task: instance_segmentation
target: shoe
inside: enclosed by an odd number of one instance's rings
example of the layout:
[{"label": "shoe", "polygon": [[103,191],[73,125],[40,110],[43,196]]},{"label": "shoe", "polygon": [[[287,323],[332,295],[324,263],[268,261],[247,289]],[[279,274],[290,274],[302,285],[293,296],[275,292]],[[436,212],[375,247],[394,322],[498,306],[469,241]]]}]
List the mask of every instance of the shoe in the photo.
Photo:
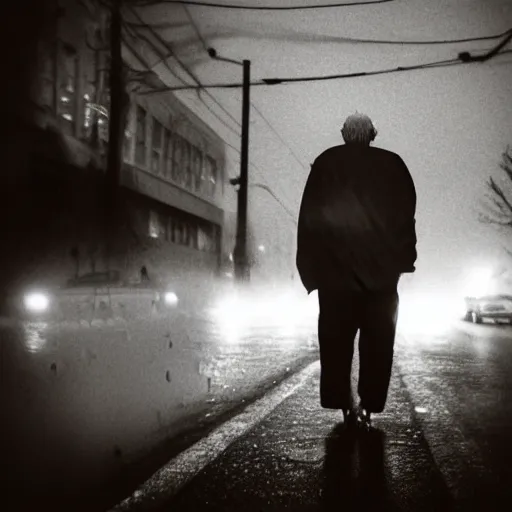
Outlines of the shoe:
[{"label": "shoe", "polygon": [[360,405],[359,406],[356,413],[357,419],[357,425],[364,430],[367,431],[371,429],[371,413]]}]

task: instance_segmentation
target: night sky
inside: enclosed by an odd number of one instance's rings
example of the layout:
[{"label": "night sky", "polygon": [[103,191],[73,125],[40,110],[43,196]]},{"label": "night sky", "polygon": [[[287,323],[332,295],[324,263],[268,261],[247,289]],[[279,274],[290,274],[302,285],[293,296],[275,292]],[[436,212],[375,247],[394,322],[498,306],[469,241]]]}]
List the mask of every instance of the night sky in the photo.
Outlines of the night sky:
[{"label": "night sky", "polygon": [[[255,110],[251,108],[250,147],[250,181],[269,185],[292,212],[297,213],[310,162],[326,148],[341,143],[340,128],[346,116],[357,110],[371,116],[380,132],[373,145],[400,153],[416,182],[418,201],[417,213],[418,257],[415,285],[454,290],[462,286],[465,272],[475,266],[493,264],[502,253],[500,246],[506,240],[478,222],[477,213],[489,174],[500,176],[499,163],[507,144],[512,144],[512,53],[485,63],[338,80],[252,87],[250,99],[295,154],[291,153]],[[191,17],[208,46],[213,46],[221,56],[252,61],[252,78],[316,76],[377,70],[454,58],[460,51],[487,51],[500,40],[437,45],[398,45],[347,43],[342,37],[401,41],[469,38],[500,34],[512,27],[512,4],[507,0],[407,0],[399,0],[385,4],[345,8],[274,12],[218,9],[192,6],[168,6],[146,10],[145,19],[167,19],[175,26],[160,31],[202,83],[241,82],[241,67],[209,59],[191,21]],[[250,212],[257,241],[269,246],[285,246],[292,257],[295,225],[273,198],[260,189],[250,189]],[[224,125],[228,123],[239,134],[241,129],[202,92],[205,101],[226,123],[222,123],[198,100],[195,91],[177,93],[228,142],[239,149],[239,137]],[[241,114],[241,90],[211,89],[210,93],[238,120]],[[311,5],[315,0],[274,1],[236,0],[239,5]],[[228,148],[228,174],[235,177],[239,166],[237,151]],[[235,194],[228,194],[228,210],[236,210]],[[168,74],[162,75],[169,84],[180,83]],[[190,77],[179,72],[190,83]]]}]

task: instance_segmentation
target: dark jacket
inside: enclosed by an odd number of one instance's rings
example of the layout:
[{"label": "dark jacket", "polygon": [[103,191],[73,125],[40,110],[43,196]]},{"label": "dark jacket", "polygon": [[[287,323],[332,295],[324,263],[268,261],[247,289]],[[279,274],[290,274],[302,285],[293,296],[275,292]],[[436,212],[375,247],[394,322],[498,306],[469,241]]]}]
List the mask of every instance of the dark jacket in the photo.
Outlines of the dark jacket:
[{"label": "dark jacket", "polygon": [[414,264],[417,256],[415,225],[416,193],[412,178],[403,160],[396,154],[379,148],[343,145],[327,149],[314,162],[303,194],[298,223],[297,266],[302,281],[308,293],[320,287],[325,287],[361,290],[378,290],[396,284],[401,273],[414,272]]}]

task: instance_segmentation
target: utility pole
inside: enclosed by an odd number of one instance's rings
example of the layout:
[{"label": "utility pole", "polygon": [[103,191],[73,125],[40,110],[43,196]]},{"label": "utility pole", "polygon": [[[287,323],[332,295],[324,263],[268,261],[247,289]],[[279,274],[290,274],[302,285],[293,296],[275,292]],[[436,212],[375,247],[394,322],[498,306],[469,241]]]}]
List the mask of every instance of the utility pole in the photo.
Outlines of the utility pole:
[{"label": "utility pole", "polygon": [[109,125],[108,152],[106,174],[107,196],[107,208],[113,213],[110,207],[115,208],[119,185],[121,168],[122,132],[122,105],[124,89],[123,76],[123,64],[121,50],[121,6],[122,0],[111,0],[110,35],[110,69],[109,78],[110,100]]},{"label": "utility pole", "polygon": [[243,90],[242,115],[241,153],[237,213],[237,222],[236,243],[234,251],[235,274],[236,280],[244,282],[250,280],[250,270],[247,255],[247,220],[248,198],[248,160],[249,138],[250,89],[250,60],[243,60]]},{"label": "utility pole", "polygon": [[111,0],[110,19],[110,48],[109,93],[110,106],[108,120],[108,149],[105,179],[104,212],[106,216],[104,223],[105,235],[106,265],[109,270],[114,263],[115,258],[114,254],[116,226],[119,219],[119,190],[122,159],[122,145],[123,137],[122,114],[124,93],[123,66],[121,47],[121,8],[123,0]]},{"label": "utility pole", "polygon": [[243,88],[242,111],[241,153],[240,164],[240,176],[229,181],[233,185],[239,185],[237,200],[237,220],[236,239],[233,257],[234,257],[235,277],[238,282],[247,282],[250,278],[250,267],[248,259],[247,238],[248,183],[249,132],[250,94],[250,68],[251,64],[250,60],[239,61],[219,56],[214,48],[208,48],[208,54],[213,59],[228,62],[243,66]]}]

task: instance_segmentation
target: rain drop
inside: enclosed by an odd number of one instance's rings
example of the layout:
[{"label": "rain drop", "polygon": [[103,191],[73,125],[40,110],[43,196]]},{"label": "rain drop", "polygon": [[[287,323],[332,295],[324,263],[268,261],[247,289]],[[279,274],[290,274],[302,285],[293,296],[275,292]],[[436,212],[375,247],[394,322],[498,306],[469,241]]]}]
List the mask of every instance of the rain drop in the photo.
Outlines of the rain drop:
[{"label": "rain drop", "polygon": [[169,370],[167,370],[166,373],[166,378],[167,382],[169,382],[170,383],[172,379],[171,376],[171,374]]}]

